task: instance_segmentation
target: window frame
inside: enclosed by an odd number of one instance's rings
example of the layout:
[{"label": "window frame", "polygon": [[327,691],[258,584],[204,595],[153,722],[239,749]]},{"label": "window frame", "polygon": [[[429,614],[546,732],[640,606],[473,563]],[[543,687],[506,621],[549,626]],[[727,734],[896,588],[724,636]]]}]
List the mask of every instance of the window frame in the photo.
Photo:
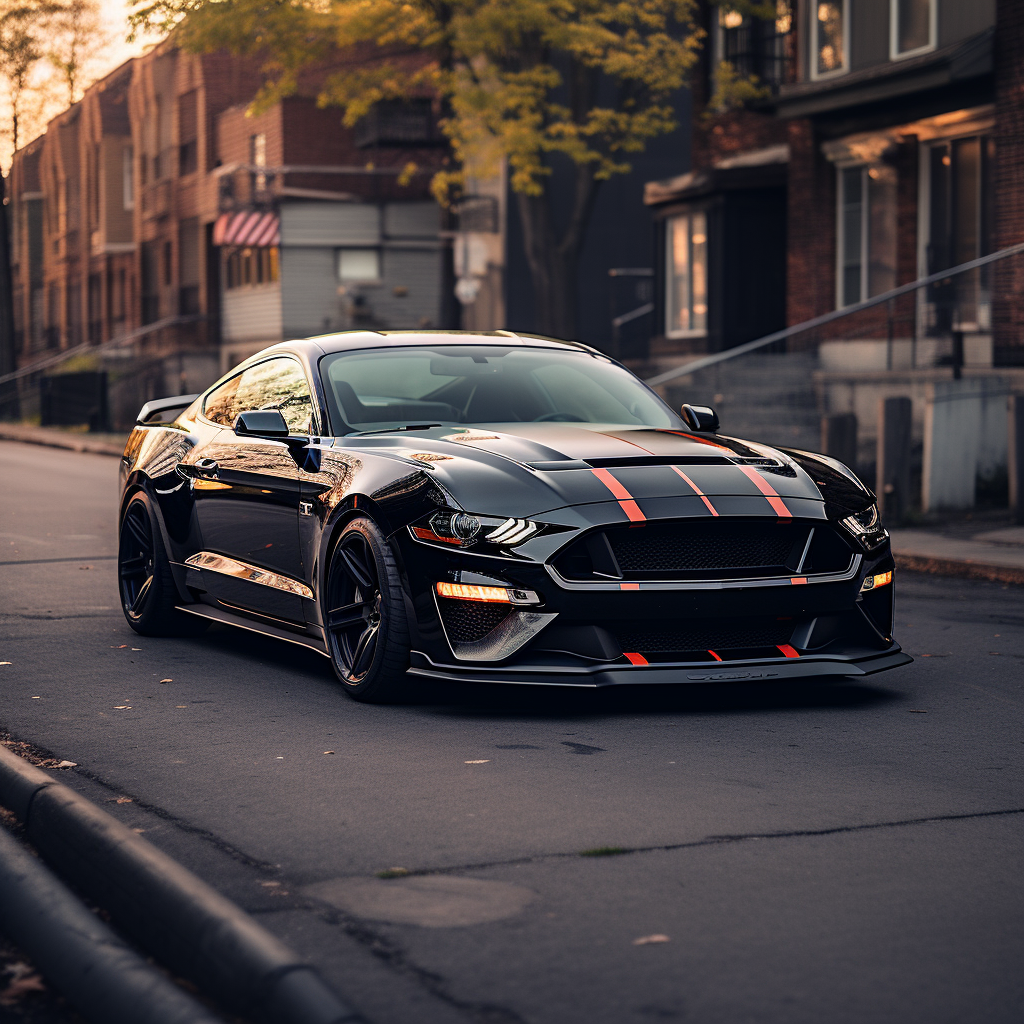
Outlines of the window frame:
[{"label": "window frame", "polygon": [[309,389],[311,404],[311,418],[316,429],[308,434],[289,434],[289,437],[317,437],[322,436],[323,421],[316,389],[311,382],[310,376],[301,360],[289,353],[274,353],[266,357],[239,367],[236,372],[218,381],[203,394],[197,417],[205,423],[222,430],[233,430],[233,425],[227,426],[211,419],[205,413],[207,402],[214,392],[251,369],[275,360],[287,360],[297,364]]},{"label": "window frame", "polygon": [[[665,299],[663,315],[665,337],[669,339],[702,338],[709,336],[710,302],[710,230],[709,226],[710,212],[706,206],[694,206],[666,216],[663,221],[664,267],[663,285],[665,290]],[[705,297],[704,326],[699,328],[673,329],[670,324],[670,316],[672,305],[674,266],[669,227],[672,222],[684,218],[688,221],[688,235],[690,252],[689,273],[689,284],[690,310],[693,305],[693,262],[692,258],[693,240],[692,220],[697,214],[704,217],[704,281]]]},{"label": "window frame", "polygon": [[928,0],[929,6],[929,40],[927,44],[907,51],[899,51],[899,0],[890,0],[890,61],[898,61],[936,50],[937,43],[938,0]]},{"label": "window frame", "polygon": [[850,12],[851,0],[838,0],[842,5],[842,31],[843,35],[842,48],[842,67],[824,72],[818,70],[818,58],[819,50],[818,39],[819,21],[817,15],[817,5],[813,2],[808,5],[810,51],[808,55],[808,67],[811,81],[826,80],[848,74],[850,69]]}]

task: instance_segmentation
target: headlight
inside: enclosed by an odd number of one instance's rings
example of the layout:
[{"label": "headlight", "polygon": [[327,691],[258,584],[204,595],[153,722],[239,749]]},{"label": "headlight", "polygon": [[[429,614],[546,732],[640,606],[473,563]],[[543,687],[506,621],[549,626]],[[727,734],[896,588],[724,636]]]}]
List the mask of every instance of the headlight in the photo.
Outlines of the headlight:
[{"label": "headlight", "polygon": [[870,507],[840,520],[841,525],[853,536],[869,547],[875,546],[883,540],[887,535],[882,525],[878,509],[876,504],[872,504]]},{"label": "headlight", "polygon": [[493,546],[504,549],[514,548],[540,532],[542,525],[526,519],[479,516],[459,511],[446,510],[432,513],[426,520],[408,527],[412,536],[422,542],[462,547]]}]

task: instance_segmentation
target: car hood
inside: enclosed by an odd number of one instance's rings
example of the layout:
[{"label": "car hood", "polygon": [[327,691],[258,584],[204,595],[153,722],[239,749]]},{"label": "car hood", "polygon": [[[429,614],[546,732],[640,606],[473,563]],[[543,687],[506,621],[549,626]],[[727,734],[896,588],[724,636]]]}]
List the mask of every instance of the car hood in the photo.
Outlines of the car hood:
[{"label": "car hood", "polygon": [[570,506],[612,502],[630,520],[694,515],[761,515],[822,517],[823,494],[802,466],[778,449],[719,435],[700,435],[672,429],[579,426],[565,423],[502,424],[495,429],[438,427],[420,431],[339,439],[345,447],[370,447],[389,450],[393,455],[419,461],[464,509],[482,514],[532,516]]}]

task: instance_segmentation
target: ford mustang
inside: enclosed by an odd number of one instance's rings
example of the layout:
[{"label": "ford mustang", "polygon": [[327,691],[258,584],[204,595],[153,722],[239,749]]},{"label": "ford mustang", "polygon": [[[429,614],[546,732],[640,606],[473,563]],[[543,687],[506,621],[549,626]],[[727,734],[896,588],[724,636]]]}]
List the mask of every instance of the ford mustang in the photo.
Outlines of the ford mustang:
[{"label": "ford mustang", "polygon": [[893,558],[872,494],[849,469],[827,456],[724,437],[713,409],[684,405],[678,414],[620,364],[587,345],[512,334],[355,331],[275,345],[247,359],[203,394],[157,400],[143,407],[122,458],[118,568],[123,609],[131,628],[144,635],[189,635],[216,621],[305,645],[328,657],[345,690],[359,701],[388,702],[419,681],[464,680],[585,686],[862,676],[910,662],[893,638]]}]

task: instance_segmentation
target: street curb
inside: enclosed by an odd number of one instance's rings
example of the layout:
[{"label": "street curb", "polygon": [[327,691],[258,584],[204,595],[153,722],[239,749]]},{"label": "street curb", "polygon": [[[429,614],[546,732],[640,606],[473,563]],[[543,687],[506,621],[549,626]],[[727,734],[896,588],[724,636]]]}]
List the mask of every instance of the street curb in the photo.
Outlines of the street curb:
[{"label": "street curb", "polygon": [[43,433],[32,428],[21,428],[9,425],[0,425],[0,440],[7,440],[80,452],[120,457],[124,451],[104,442],[94,441],[75,435],[64,436],[57,434]]},{"label": "street curb", "polygon": [[1024,570],[1012,567],[942,558],[895,553],[894,557],[898,569],[911,572],[945,576],[966,579],[975,579],[1014,585],[1024,585]]},{"label": "street curb", "polygon": [[2,929],[54,987],[95,1024],[222,1024],[218,1019],[144,960],[125,943],[4,828],[0,826],[0,889],[3,893]]},{"label": "street curb", "polygon": [[83,797],[8,750],[0,746],[0,802],[24,823],[28,839],[55,872],[108,914],[117,927],[174,974],[188,979],[228,1012],[275,1024],[363,1024],[363,1019],[340,1001],[312,967],[235,905],[189,871]]}]

